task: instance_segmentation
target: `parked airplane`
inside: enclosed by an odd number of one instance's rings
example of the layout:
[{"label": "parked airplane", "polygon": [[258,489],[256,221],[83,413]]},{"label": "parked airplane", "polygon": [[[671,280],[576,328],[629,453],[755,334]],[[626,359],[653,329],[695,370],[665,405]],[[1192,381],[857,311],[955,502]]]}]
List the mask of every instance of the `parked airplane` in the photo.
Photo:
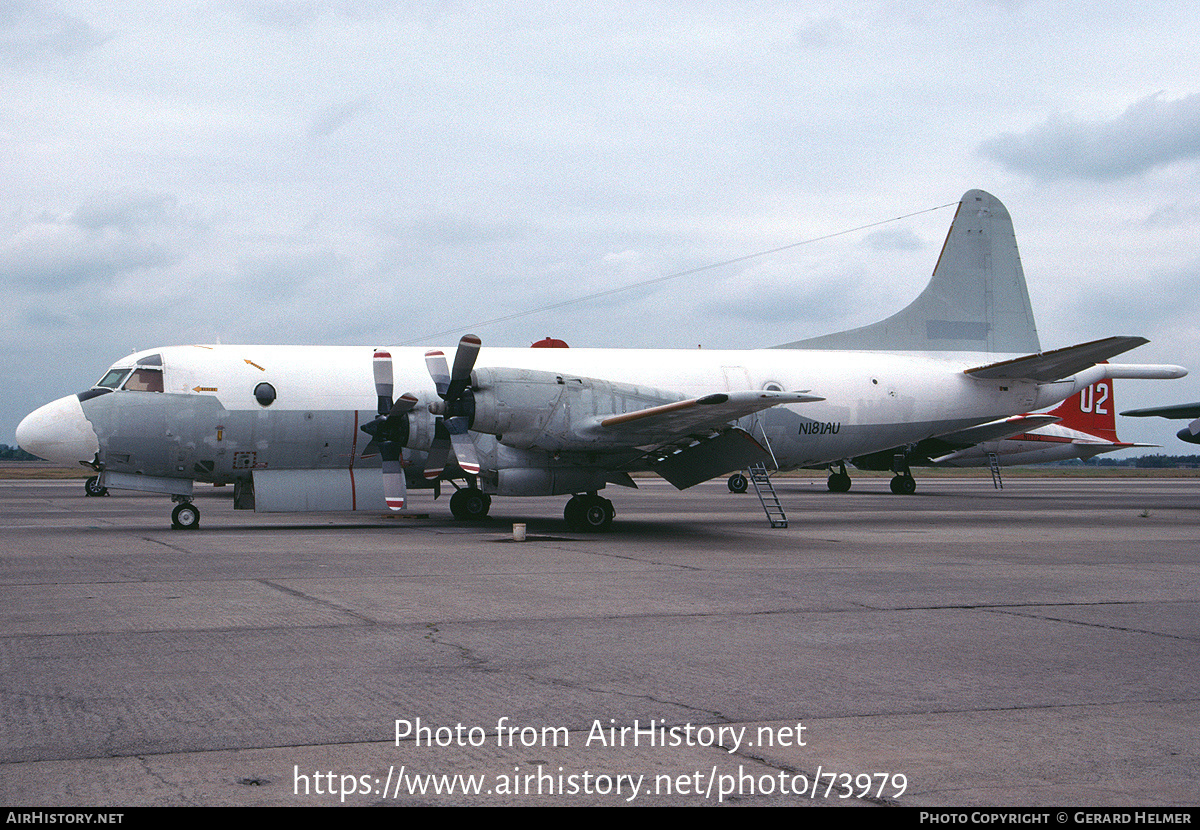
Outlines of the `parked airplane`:
[{"label": "parked airplane", "polygon": [[[932,466],[963,467],[990,465],[989,455],[993,453],[1001,464],[1012,465],[1035,464],[1076,459],[1086,460],[1101,454],[1132,448],[1158,446],[1150,444],[1123,442],[1117,437],[1115,419],[1115,386],[1110,379],[1089,386],[1045,414],[1021,415],[998,423],[1008,423],[1023,428],[1020,433],[1004,439],[987,441],[962,449],[947,448],[948,452],[930,457]],[[1046,417],[1053,418],[1055,422],[1042,426],[1034,426],[1037,420]],[[1129,377],[1130,372],[1116,373],[1112,377]]]},{"label": "parked airplane", "polygon": [[[852,459],[853,465],[862,470],[891,471],[895,465],[966,468],[991,466],[994,458],[996,467],[1046,463],[1074,459],[1086,460],[1101,454],[1130,448],[1158,446],[1149,444],[1123,442],[1116,436],[1114,384],[1109,378],[1089,386],[1048,412],[1016,415],[951,434],[925,439],[910,447],[894,448]],[[1169,375],[1156,371],[1163,367],[1129,366],[1112,366],[1111,377],[1163,378]],[[847,492],[851,485],[850,477],[843,464],[828,477],[828,488],[835,492]],[[739,473],[729,478],[728,487],[733,492],[746,492],[748,481]],[[901,475],[893,478],[893,493],[912,493],[900,486],[907,483]]]},{"label": "parked airplane", "polygon": [[[492,495],[570,495],[564,514],[571,528],[607,529],[616,514],[612,502],[597,493],[610,483],[636,487],[630,472],[651,470],[681,489],[759,462],[778,468],[826,465],[950,433],[1056,403],[1113,374],[1115,366],[1097,364],[1148,341],[1137,337],[1115,337],[1041,353],[1009,213],[995,197],[976,189],[963,196],[929,285],[908,308],[873,326],[769,349],[751,351],[486,348],[471,334],[460,339],[451,368],[443,350],[294,346],[180,346],[141,351],[116,362],[92,389],[48,403],[25,418],[16,430],[19,445],[42,458],[91,467],[99,474],[97,485],[161,493],[178,503],[172,516],[174,528],[197,528],[200,510],[191,502],[194,481],[235,484],[235,507],[264,511],[401,509],[408,488],[454,483],[451,512],[465,520],[486,517]],[[1159,376],[1182,376],[1182,367],[1154,367]],[[912,481],[906,464],[898,477]]]},{"label": "parked airplane", "polygon": [[1184,404],[1169,406],[1147,408],[1122,412],[1123,416],[1139,417],[1156,416],[1173,419],[1195,418],[1190,424],[1177,433],[1178,438],[1186,442],[1200,444],[1200,402]]},{"label": "parked airplane", "polygon": [[[1048,412],[1018,415],[953,434],[923,440],[908,452],[908,464],[941,467],[968,467],[1036,464],[1075,459],[1087,460],[1100,454],[1136,447],[1150,447],[1155,445],[1119,441],[1115,426],[1115,396],[1112,378],[1162,378],[1170,375],[1156,371],[1158,366],[1111,366],[1108,378],[1092,384]],[[888,469],[894,458],[885,452],[855,459],[854,464],[862,469]],[[830,489],[835,489],[835,474],[830,476]]]}]

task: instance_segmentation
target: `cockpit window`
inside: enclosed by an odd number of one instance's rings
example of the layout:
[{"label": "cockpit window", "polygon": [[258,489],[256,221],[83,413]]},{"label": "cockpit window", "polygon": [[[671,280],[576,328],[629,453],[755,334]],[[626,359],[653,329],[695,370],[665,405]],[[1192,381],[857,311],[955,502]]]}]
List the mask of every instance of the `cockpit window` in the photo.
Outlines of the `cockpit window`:
[{"label": "cockpit window", "polygon": [[119,388],[126,375],[130,372],[130,368],[112,368],[94,385],[100,388],[115,389]]},{"label": "cockpit window", "polygon": [[132,373],[122,388],[129,391],[164,392],[162,370],[145,368],[139,366]]}]

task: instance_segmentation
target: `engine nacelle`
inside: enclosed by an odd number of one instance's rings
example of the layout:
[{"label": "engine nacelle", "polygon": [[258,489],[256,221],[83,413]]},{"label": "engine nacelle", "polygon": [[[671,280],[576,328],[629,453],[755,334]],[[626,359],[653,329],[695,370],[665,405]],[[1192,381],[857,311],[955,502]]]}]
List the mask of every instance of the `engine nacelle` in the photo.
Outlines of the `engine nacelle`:
[{"label": "engine nacelle", "polygon": [[680,394],[657,389],[537,370],[491,368],[475,370],[472,377],[475,410],[471,430],[495,435],[499,442],[510,447],[548,451],[629,449],[627,438],[611,435],[599,424],[603,418],[686,399]]}]

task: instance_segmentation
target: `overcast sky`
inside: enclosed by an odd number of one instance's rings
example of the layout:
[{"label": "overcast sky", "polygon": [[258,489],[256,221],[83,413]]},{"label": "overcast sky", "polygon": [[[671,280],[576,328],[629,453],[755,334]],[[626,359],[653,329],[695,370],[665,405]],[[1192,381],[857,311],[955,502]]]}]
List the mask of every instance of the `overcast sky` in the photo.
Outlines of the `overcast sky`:
[{"label": "overcast sky", "polygon": [[[1007,204],[1014,221],[1043,349],[1114,335],[1143,335],[1153,341],[1123,359],[1184,364],[1196,372],[1183,381],[1119,381],[1118,409],[1200,400],[1200,361],[1196,361],[1200,206],[1200,5],[1180,2],[747,2],[461,3],[454,0],[206,0],[168,4],[122,0],[5,0],[0,6],[0,268],[5,376],[0,441],[11,444],[19,418],[43,402],[90,386],[110,363],[131,350],[178,343],[444,344],[473,329],[490,345],[524,345],[551,334],[575,346],[762,347],[872,322],[909,303],[927,281],[954,210],[947,208],[570,307],[482,327],[479,322],[956,202],[967,188],[984,188]],[[1122,438],[1159,443],[1172,455],[1193,451],[1173,437],[1181,421],[1119,419]]]}]

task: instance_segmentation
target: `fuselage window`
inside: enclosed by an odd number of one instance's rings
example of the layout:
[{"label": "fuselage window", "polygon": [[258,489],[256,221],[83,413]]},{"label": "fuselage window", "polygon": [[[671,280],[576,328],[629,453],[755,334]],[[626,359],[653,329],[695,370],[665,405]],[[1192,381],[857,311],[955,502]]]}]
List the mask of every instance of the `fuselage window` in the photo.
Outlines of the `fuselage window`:
[{"label": "fuselage window", "polygon": [[123,388],[128,391],[164,392],[162,370],[139,367],[135,369],[125,383]]},{"label": "fuselage window", "polygon": [[264,382],[258,384],[253,391],[254,397],[261,406],[266,407],[275,401],[276,397],[276,389],[269,383]]}]

